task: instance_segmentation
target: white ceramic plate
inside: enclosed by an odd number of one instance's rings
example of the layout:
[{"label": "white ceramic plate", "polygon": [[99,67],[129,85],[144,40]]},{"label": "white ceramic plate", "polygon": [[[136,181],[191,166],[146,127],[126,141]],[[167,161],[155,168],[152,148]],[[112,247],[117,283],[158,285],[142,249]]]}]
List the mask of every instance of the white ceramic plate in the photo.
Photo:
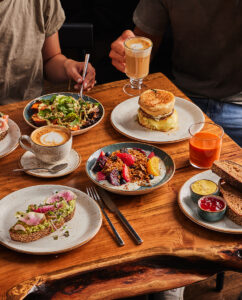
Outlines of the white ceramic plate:
[{"label": "white ceramic plate", "polygon": [[19,143],[19,139],[21,135],[21,134],[20,130],[18,126],[13,120],[9,119],[8,121],[9,129],[7,134],[4,138],[4,139],[0,141],[0,158],[1,158],[9,154],[14,151],[17,147]]},{"label": "white ceramic plate", "polygon": [[[54,174],[52,174],[49,172],[42,170],[38,170],[24,171],[28,174],[37,177],[48,178],[52,178],[64,176],[71,173],[72,172],[77,169],[80,164],[81,160],[81,159],[78,153],[73,149],[72,148],[68,158],[64,160],[60,163],[68,163],[67,167],[64,169]],[[32,168],[45,167],[49,168],[51,166],[48,164],[46,164],[38,160],[32,152],[28,151],[26,151],[22,156],[19,163],[21,168]]]},{"label": "white ceramic plate", "polygon": [[[0,243],[9,248],[16,251],[21,252],[40,255],[58,253],[69,251],[86,243],[97,234],[101,226],[102,220],[102,216],[99,207],[94,200],[84,193],[74,188],[60,185],[38,185],[21,189],[12,193],[0,200]],[[16,223],[15,213],[18,211],[26,211],[28,204],[38,204],[43,201],[55,191],[59,191],[64,189],[68,189],[74,192],[78,198],[76,202],[76,210],[73,218],[69,222],[65,223],[66,227],[64,231],[60,229],[45,237],[36,241],[28,243],[22,243],[11,240],[9,233],[9,228]],[[65,237],[63,234],[65,230],[69,230],[69,237]],[[58,236],[57,241],[52,237]]]},{"label": "white ceramic plate", "polygon": [[[137,120],[137,112],[139,107],[138,102],[138,97],[134,97],[127,100],[121,103],[114,108],[111,115],[111,122],[114,128],[119,132],[124,135],[128,137],[139,141],[143,141],[155,143],[171,143],[181,141],[190,138],[188,130],[192,124],[200,122],[204,122],[205,119],[202,111],[196,105],[191,102],[181,98],[176,97],[175,108],[178,114],[178,128],[169,132],[164,132],[151,130],[140,125]],[[196,130],[199,131],[203,128],[201,127]]]},{"label": "white ceramic plate", "polygon": [[181,188],[179,194],[178,199],[178,203],[183,213],[190,219],[194,222],[204,227],[212,230],[226,233],[237,234],[242,234],[242,226],[238,225],[233,222],[226,216],[221,220],[216,222],[208,222],[200,218],[197,211],[197,206],[191,198],[190,186],[192,182],[201,179],[208,179],[213,181],[218,184],[220,178],[210,170],[207,170],[196,175],[187,180]]}]

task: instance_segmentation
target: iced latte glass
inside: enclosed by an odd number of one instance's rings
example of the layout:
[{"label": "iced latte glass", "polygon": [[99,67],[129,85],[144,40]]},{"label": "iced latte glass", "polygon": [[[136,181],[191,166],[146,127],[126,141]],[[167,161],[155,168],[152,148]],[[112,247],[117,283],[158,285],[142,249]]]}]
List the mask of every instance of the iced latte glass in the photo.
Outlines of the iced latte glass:
[{"label": "iced latte glass", "polygon": [[125,85],[123,89],[125,93],[129,95],[134,96],[141,94],[146,89],[143,83],[143,79],[147,76],[149,72],[150,56],[152,48],[152,42],[149,38],[141,37],[137,36],[137,37],[128,38],[124,43],[125,53],[126,66],[125,71],[126,75],[130,78],[130,83]]}]

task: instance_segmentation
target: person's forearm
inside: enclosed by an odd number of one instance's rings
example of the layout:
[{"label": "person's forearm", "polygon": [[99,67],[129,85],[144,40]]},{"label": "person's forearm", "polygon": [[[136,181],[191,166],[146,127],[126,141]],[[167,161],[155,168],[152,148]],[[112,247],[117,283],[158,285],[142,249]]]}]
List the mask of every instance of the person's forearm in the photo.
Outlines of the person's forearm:
[{"label": "person's forearm", "polygon": [[44,71],[46,79],[51,81],[54,82],[63,82],[69,80],[65,71],[64,64],[67,59],[65,56],[61,54],[57,54],[57,55],[53,57],[46,62],[44,64]]}]

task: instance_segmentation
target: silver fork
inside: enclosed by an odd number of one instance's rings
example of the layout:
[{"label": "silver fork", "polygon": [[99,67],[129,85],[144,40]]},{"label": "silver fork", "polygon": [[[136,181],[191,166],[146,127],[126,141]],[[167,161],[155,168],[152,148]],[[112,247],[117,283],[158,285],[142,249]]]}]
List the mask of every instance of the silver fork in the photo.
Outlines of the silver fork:
[{"label": "silver fork", "polygon": [[87,68],[89,60],[90,54],[86,54],[85,56],[84,69],[83,67],[82,80],[81,87],[79,93],[79,98],[83,99],[83,84],[86,76]]},{"label": "silver fork", "polygon": [[104,206],[101,199],[99,195],[94,187],[86,187],[87,194],[97,202],[102,211],[102,212],[110,226],[114,234],[119,245],[120,246],[124,246],[125,244],[123,240],[119,234],[111,221],[106,213],[104,209]]}]

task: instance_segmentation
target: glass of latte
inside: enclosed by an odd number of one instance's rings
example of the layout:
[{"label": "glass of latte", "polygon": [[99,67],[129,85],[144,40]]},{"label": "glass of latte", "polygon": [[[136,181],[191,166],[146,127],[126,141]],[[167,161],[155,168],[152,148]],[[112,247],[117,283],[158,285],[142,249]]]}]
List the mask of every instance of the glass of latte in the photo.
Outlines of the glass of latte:
[{"label": "glass of latte", "polygon": [[125,54],[126,65],[125,70],[126,75],[130,78],[129,84],[126,84],[123,89],[125,93],[129,95],[134,96],[140,95],[143,91],[147,89],[143,83],[143,79],[148,75],[149,71],[150,58],[152,47],[152,41],[148,38],[136,36],[136,37],[129,38],[124,42]]}]

